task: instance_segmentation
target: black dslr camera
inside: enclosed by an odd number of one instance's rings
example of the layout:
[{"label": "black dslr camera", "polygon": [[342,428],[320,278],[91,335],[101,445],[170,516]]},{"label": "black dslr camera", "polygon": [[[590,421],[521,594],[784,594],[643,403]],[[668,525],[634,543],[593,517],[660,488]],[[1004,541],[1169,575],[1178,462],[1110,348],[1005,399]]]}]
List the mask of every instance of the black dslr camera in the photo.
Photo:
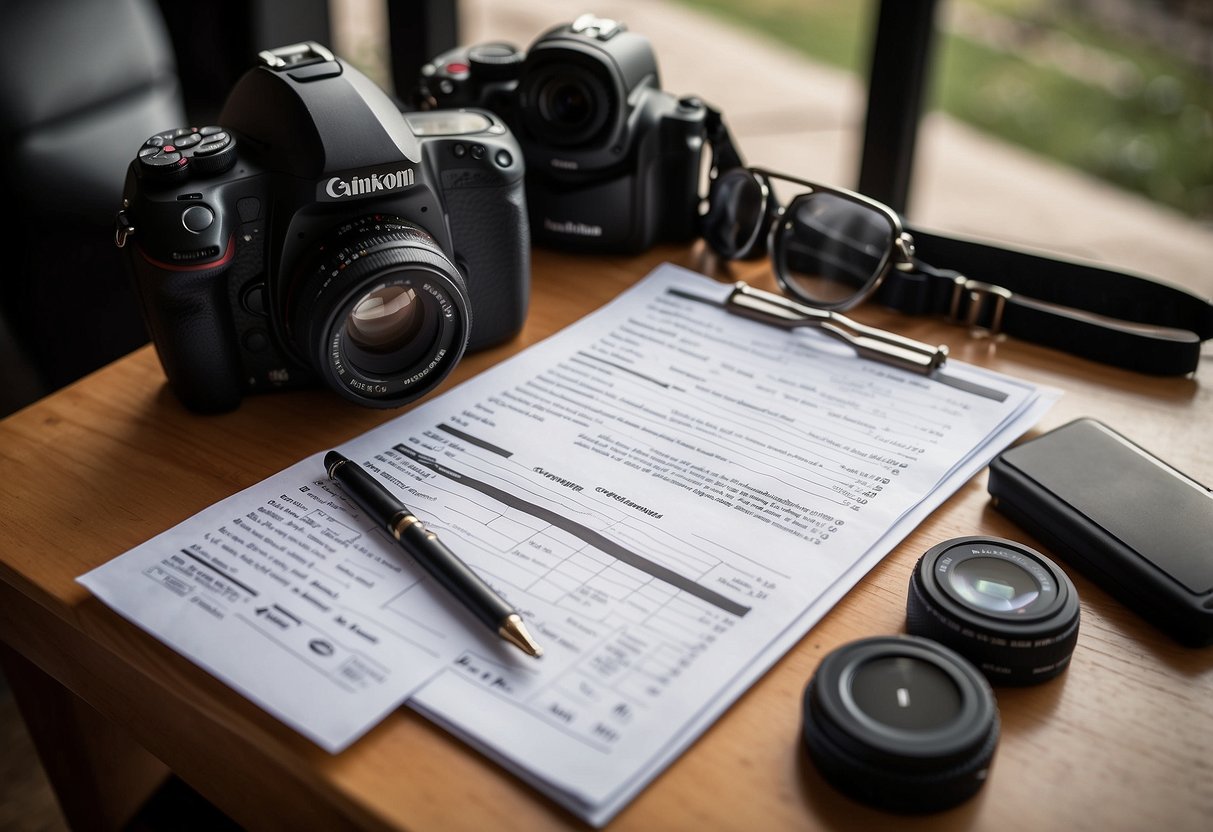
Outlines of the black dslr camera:
[{"label": "black dslr camera", "polygon": [[237,407],[243,394],[323,383],[360,405],[399,407],[435,388],[467,350],[485,347],[514,336],[524,322],[529,292],[529,228],[525,210],[523,154],[505,124],[490,111],[460,110],[402,114],[389,97],[356,69],[310,41],[260,53],[260,63],[236,82],[214,127],[172,129],[147,140],[129,167],[117,228],[153,340],[173,391],[193,411],[220,411]]},{"label": "black dslr camera", "polygon": [[662,241],[683,242],[698,236],[699,191],[704,145],[709,136],[709,109],[697,98],[675,96],[661,89],[656,59],[649,40],[614,21],[585,15],[542,34],[525,54],[506,43],[486,43],[445,52],[423,67],[413,101],[419,109],[472,106],[485,107],[503,116],[524,149],[527,171],[526,188],[533,238],[539,244],[573,251],[635,253]]}]

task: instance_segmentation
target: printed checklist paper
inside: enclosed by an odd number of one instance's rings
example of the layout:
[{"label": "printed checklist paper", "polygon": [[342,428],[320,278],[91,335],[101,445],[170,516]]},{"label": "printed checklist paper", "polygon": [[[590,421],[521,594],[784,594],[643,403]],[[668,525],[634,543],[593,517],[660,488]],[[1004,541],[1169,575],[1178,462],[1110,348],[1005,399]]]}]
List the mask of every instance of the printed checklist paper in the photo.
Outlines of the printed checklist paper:
[{"label": "printed checklist paper", "polygon": [[1059,394],[1015,379],[949,362],[946,383],[866,360],[813,331],[788,332],[730,315],[719,306],[732,287],[666,264],[601,310],[438,397],[338,448],[375,475],[518,611],[545,653],[539,661],[523,655],[477,623],[327,478],[318,453],[229,498],[78,579],[101,600],[332,753],[340,752],[397,707],[406,703],[595,825],[605,824],[798,640],[868,571],[937,506],[1037,421]]}]

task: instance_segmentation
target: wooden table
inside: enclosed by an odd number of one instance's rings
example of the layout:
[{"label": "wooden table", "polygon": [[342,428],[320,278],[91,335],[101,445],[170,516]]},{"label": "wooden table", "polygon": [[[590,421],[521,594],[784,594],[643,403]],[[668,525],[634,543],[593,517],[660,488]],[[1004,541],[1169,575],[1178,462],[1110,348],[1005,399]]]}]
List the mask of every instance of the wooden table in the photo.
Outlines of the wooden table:
[{"label": "wooden table", "polygon": [[[234,413],[202,417],[187,412],[172,398],[152,347],[146,347],[0,423],[3,515],[0,519],[0,656],[70,823],[77,829],[118,827],[170,769],[249,829],[574,829],[585,825],[510,774],[403,707],[342,754],[330,756],[161,643],[122,619],[75,582],[75,578],[202,509],[316,451],[329,448],[400,414],[352,406],[325,389],[250,397]],[[904,818],[867,809],[837,794],[821,779],[802,749],[800,703],[805,684],[826,652],[854,638],[902,632],[908,575],[919,554],[943,539],[982,532],[1040,545],[990,508],[983,472],[939,508],[610,824],[616,830],[870,828],[1177,830],[1213,829],[1213,651],[1180,647],[1074,572],[1082,603],[1081,633],[1071,668],[1055,681],[1028,689],[996,689],[1004,729],[989,783],[976,798],[951,811],[922,818]],[[1065,390],[1037,431],[1086,415],[1102,419],[1204,482],[1213,482],[1213,394],[1208,362],[1193,379],[1153,379],[1011,340],[973,339],[959,326],[872,309],[861,309],[856,318],[951,348],[953,357]],[[535,252],[532,307],[523,333],[507,346],[464,358],[447,385],[469,377],[597,308],[665,259],[724,278],[768,282],[764,266],[752,265],[727,274],[698,248],[662,247],[631,260]]]}]

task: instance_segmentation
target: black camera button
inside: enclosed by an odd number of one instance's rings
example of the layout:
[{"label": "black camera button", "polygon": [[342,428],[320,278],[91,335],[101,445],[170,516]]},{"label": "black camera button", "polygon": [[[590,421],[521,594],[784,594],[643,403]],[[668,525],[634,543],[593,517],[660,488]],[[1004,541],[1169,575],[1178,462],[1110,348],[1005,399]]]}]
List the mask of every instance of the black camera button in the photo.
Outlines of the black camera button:
[{"label": "black camera button", "polygon": [[262,283],[253,283],[245,288],[241,296],[241,302],[243,307],[249,312],[256,315],[263,316],[267,315],[265,285]]},{"label": "black camera button", "polygon": [[480,144],[473,144],[470,151],[473,159],[480,160],[484,158],[486,151],[485,146]]},{"label": "black camera button", "polygon": [[173,145],[180,150],[186,149],[195,145],[202,141],[203,137],[198,133],[194,132],[193,132],[173,138]]},{"label": "black camera button", "polygon": [[184,154],[169,149],[171,145],[164,148],[158,148],[156,152],[139,156],[138,160],[140,171],[147,176],[150,180],[160,184],[169,184],[185,178],[188,172],[189,160]]},{"label": "black camera button", "polygon": [[204,205],[192,205],[184,210],[181,217],[183,225],[188,232],[198,234],[210,227],[214,223],[215,215],[210,208]]},{"label": "black camera button", "polygon": [[467,154],[467,146],[461,143],[455,143],[452,147],[452,152],[455,158],[463,159]]},{"label": "black camera button", "polygon": [[204,137],[210,136],[226,131],[222,126],[214,125],[209,125],[199,129],[197,132]]},{"label": "black camera button", "polygon": [[231,144],[231,136],[226,132],[219,132],[212,135],[206,136],[204,140],[200,139],[202,142],[197,148],[194,156],[212,155],[221,151]]},{"label": "black camera button", "polygon": [[496,153],[494,157],[496,164],[502,168],[509,168],[513,161],[513,157],[507,150],[499,149]]},{"label": "black camera button", "polygon": [[270,348],[271,342],[268,334],[264,329],[255,328],[246,332],[243,337],[243,344],[247,351],[254,353],[258,353],[263,352]]},{"label": "black camera button", "polygon": [[232,168],[236,162],[235,140],[229,133],[221,131],[206,137],[192,151],[196,172],[204,177],[223,173]]},{"label": "black camera button", "polygon": [[237,200],[237,212],[242,223],[252,222],[259,218],[261,205],[260,200],[256,197],[245,197]]},{"label": "black camera button", "polygon": [[167,150],[160,148],[156,152],[140,157],[140,161],[144,166],[158,169],[167,168],[184,165],[186,160],[182,153],[172,150]]}]

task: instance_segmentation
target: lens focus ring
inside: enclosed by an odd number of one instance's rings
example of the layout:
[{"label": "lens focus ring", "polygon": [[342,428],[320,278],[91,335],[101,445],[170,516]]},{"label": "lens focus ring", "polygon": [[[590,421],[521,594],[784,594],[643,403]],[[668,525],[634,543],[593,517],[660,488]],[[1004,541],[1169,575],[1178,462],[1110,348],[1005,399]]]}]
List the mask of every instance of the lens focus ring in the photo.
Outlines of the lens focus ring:
[{"label": "lens focus ring", "polygon": [[285,325],[296,350],[332,389],[360,404],[383,407],[399,406],[429,392],[448,374],[465,351],[470,331],[470,306],[461,273],[426,231],[405,221],[376,215],[357,219],[317,249],[309,264],[298,273],[286,307]]},{"label": "lens focus ring", "polygon": [[992,682],[1009,685],[1035,684],[1055,677],[1068,666],[1079,632],[1079,606],[1077,592],[1064,570],[1040,553],[1019,543],[998,538],[976,536],[952,539],[936,545],[922,556],[912,572],[907,599],[906,628],[909,633],[936,640],[956,650],[978,666]]}]

